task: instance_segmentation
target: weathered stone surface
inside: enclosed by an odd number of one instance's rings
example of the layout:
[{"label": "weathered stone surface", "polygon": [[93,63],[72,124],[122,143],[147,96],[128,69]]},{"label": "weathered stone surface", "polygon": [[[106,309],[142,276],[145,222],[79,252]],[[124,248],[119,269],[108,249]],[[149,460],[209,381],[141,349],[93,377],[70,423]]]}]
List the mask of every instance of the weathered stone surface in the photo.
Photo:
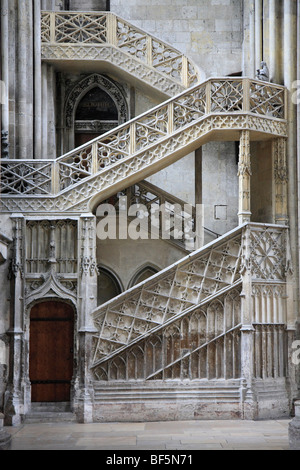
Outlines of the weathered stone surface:
[{"label": "weathered stone surface", "polygon": [[4,415],[0,413],[0,450],[9,450],[11,446],[11,436],[3,429]]},{"label": "weathered stone surface", "polygon": [[295,402],[295,416],[289,425],[289,444],[291,449],[294,450],[300,450],[300,400],[299,400]]}]

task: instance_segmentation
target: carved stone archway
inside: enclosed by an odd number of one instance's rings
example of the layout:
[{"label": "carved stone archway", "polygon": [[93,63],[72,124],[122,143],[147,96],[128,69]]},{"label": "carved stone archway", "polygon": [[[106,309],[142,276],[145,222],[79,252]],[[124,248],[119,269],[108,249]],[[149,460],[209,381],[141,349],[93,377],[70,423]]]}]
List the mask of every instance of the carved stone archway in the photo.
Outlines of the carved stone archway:
[{"label": "carved stone archway", "polygon": [[[101,74],[93,73],[78,81],[67,96],[64,108],[64,125],[65,129],[64,146],[66,151],[69,151],[73,149],[75,145],[75,116],[78,105],[84,96],[91,90],[96,87],[98,87],[105,92],[114,103],[118,112],[118,121],[115,125],[119,125],[125,122],[129,119],[128,105],[126,99],[125,94],[120,85],[110,78]],[[95,134],[99,128],[97,122],[93,124],[95,128]],[[101,133],[99,130],[99,136]]]}]

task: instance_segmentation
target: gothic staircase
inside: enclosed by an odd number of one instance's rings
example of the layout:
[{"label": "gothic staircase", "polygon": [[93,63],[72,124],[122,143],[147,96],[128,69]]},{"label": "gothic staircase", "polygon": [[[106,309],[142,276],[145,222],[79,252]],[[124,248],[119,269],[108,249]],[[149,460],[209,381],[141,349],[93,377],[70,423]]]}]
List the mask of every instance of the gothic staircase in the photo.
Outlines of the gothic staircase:
[{"label": "gothic staircase", "polygon": [[[55,60],[65,60],[65,50],[70,51],[70,59],[75,61],[87,55],[86,48],[95,48],[102,62],[110,61],[103,52],[107,46],[120,54],[123,61],[130,59],[148,67],[155,74],[161,74],[182,88],[191,87],[186,91],[177,94],[149,111],[55,160],[16,160],[2,159],[1,176],[2,183],[0,208],[2,212],[57,212],[80,213],[93,210],[99,202],[140,181],[169,165],[210,140],[239,140],[241,131],[249,130],[252,138],[258,140],[273,137],[287,137],[287,128],[284,103],[286,91],[282,86],[245,78],[214,78],[193,86],[199,79],[196,68],[179,52],[111,14],[59,13],[43,12],[42,20],[42,58],[49,61],[54,60],[50,52],[58,48],[60,52]],[[131,74],[137,75],[135,67]],[[175,91],[169,87],[170,95]]]},{"label": "gothic staircase", "polygon": [[[113,412],[126,398],[142,402],[149,397],[157,405],[156,396],[172,401],[179,399],[179,389],[168,389],[162,380],[185,381],[202,380],[202,387],[187,385],[183,400],[207,400],[213,389],[213,400],[238,403],[237,415],[244,416],[238,404],[246,400],[252,378],[277,380],[275,390],[285,390],[285,364],[280,358],[287,319],[286,307],[288,266],[289,262],[287,228],[282,226],[250,223],[240,226],[94,310],[92,314],[94,323],[91,369],[95,378],[95,400],[102,406],[99,419],[113,419]],[[51,62],[66,60],[106,60],[114,66],[121,67],[124,60],[129,74],[137,72],[138,79],[144,80],[171,97],[161,104],[113,130],[54,160],[1,160],[1,212],[47,215],[60,213],[80,215],[93,212],[99,203],[150,176],[211,140],[239,140],[242,131],[248,131],[252,139],[261,140],[287,136],[287,127],[285,106],[286,90],[282,86],[242,77],[211,78],[199,84],[196,71],[187,59],[161,42],[111,14],[61,13],[44,12],[42,18],[42,59]],[[247,347],[247,334],[251,334],[252,347]],[[157,381],[162,381],[156,390],[150,384]],[[275,353],[266,355],[267,350]]]}]

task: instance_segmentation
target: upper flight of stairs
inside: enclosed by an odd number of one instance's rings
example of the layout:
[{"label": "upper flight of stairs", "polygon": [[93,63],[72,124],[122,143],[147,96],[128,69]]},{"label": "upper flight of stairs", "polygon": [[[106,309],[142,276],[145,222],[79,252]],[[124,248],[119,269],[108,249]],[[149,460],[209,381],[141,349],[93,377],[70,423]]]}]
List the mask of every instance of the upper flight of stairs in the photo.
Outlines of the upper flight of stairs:
[{"label": "upper flight of stairs", "polygon": [[210,140],[239,140],[241,130],[249,130],[255,140],[261,140],[271,136],[284,137],[287,133],[287,124],[285,118],[285,88],[281,86],[244,78],[216,78],[197,85],[130,121],[55,160],[1,160],[1,203],[0,207],[2,212],[81,212],[91,211],[98,203],[164,168]]}]

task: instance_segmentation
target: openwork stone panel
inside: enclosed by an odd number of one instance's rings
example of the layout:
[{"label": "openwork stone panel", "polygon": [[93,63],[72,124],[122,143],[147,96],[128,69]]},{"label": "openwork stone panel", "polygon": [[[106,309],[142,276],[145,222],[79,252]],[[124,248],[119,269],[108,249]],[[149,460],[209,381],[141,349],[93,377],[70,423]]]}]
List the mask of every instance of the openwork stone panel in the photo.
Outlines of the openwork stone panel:
[{"label": "openwork stone panel", "polygon": [[260,83],[256,82],[252,82],[250,86],[250,111],[257,114],[267,115],[277,118],[284,119],[284,110],[285,96],[284,89],[278,89],[274,88],[269,84]]},{"label": "openwork stone panel", "polygon": [[236,80],[232,81],[228,80],[212,80],[211,85],[211,112],[223,112],[242,111],[244,99],[243,94],[243,80]]},{"label": "openwork stone panel", "polygon": [[227,379],[240,377],[240,289],[233,289],[228,293],[204,305],[200,308],[196,308],[179,319],[161,328],[118,355],[104,362],[94,368],[94,374],[97,380],[111,381],[128,380],[150,380],[187,379],[191,380],[200,379]]},{"label": "openwork stone panel", "polygon": [[250,233],[250,250],[251,268],[254,279],[271,280],[284,280],[286,276],[287,264],[287,231],[274,227],[258,227],[253,227]]},{"label": "openwork stone panel", "polygon": [[228,240],[223,238],[212,247],[195,253],[191,256],[184,259],[132,289],[125,294],[97,309],[94,313],[94,322],[100,334],[95,337],[94,356],[93,363],[96,365],[112,354],[153,331],[178,317],[186,314],[195,307],[218,293],[240,282],[240,275],[239,271],[241,252],[241,229]]},{"label": "openwork stone panel", "polygon": [[80,151],[73,152],[63,159],[63,161],[60,161],[58,166],[59,168],[59,190],[62,190],[79,182],[83,179],[92,174],[92,145],[86,147]]},{"label": "openwork stone panel", "polygon": [[2,160],[1,165],[1,185],[0,190],[1,194],[12,194],[33,195],[38,194],[40,195],[52,193],[52,163],[47,161],[39,161],[35,160],[29,161],[24,161],[12,160],[6,161]]},{"label": "openwork stone panel", "polygon": [[[106,15],[98,15],[86,13],[66,13],[55,13],[55,42],[60,43],[90,43],[94,44],[106,42],[107,36],[107,19]],[[42,37],[44,40],[45,29],[47,32],[47,24],[42,23]],[[50,15],[46,13],[47,16]]]}]

